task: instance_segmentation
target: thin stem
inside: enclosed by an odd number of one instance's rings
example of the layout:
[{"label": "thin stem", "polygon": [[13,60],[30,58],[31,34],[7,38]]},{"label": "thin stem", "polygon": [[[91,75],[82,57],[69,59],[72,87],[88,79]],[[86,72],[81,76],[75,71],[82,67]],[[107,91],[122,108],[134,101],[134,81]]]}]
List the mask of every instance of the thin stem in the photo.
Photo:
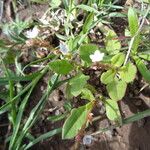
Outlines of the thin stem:
[{"label": "thin stem", "polygon": [[[12,102],[11,105],[11,119],[13,126],[14,126],[16,118],[16,109],[15,102]],[[9,83],[9,101],[11,101],[14,97],[14,85],[13,81],[10,80]]]},{"label": "thin stem", "polygon": [[16,15],[17,9],[17,1],[16,0],[12,0],[13,9]]},{"label": "thin stem", "polygon": [[[26,65],[22,70],[22,72],[28,67],[31,65],[32,65],[45,61],[50,59],[54,57],[54,55],[48,55],[47,57],[40,59],[34,61]],[[55,56],[57,57],[53,59],[55,59],[59,56]]]},{"label": "thin stem", "polygon": [[3,15],[4,4],[3,0],[0,0],[0,22],[1,22]]},{"label": "thin stem", "polygon": [[138,30],[135,34],[131,39],[128,51],[127,52],[126,58],[125,59],[124,64],[125,66],[127,62],[132,49],[132,47],[134,43],[135,39],[139,34],[143,26],[145,19],[147,16],[150,10],[150,7],[148,7],[147,11],[143,17],[140,25]]}]

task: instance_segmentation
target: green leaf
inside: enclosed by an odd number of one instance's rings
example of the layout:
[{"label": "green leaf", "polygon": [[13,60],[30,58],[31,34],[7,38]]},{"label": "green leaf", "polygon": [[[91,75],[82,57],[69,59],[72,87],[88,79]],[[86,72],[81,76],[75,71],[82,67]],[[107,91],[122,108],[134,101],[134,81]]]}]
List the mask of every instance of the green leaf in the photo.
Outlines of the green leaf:
[{"label": "green leaf", "polygon": [[116,74],[116,71],[114,70],[109,70],[107,71],[102,74],[100,79],[103,84],[107,84],[113,81]]},{"label": "green leaf", "polygon": [[99,14],[99,11],[94,8],[87,5],[81,4],[82,5],[77,5],[76,8],[78,8],[82,9],[86,11],[93,12]]},{"label": "green leaf", "polygon": [[127,16],[126,15],[122,13],[116,12],[111,12],[113,13],[109,13],[109,15],[110,19],[112,17],[119,17],[123,18]]},{"label": "green leaf", "polygon": [[0,115],[2,115],[2,114],[11,110],[11,108],[8,104],[6,107],[0,110]]},{"label": "green leaf", "polygon": [[85,44],[81,46],[80,49],[80,58],[84,61],[89,64],[92,63],[91,58],[90,60],[90,55],[93,54],[97,49],[98,51],[98,46],[93,44]]},{"label": "green leaf", "polygon": [[63,114],[51,116],[48,117],[47,120],[54,122],[64,119],[67,115],[66,113],[64,114]]},{"label": "green leaf", "polygon": [[114,81],[108,84],[107,85],[106,87],[109,95],[111,99],[116,100],[116,101],[120,100],[124,97],[126,90],[127,85],[126,82],[122,81]]},{"label": "green leaf", "polygon": [[123,119],[123,124],[128,124],[142,119],[146,117],[149,117],[150,115],[150,109],[147,109],[147,110],[140,112],[137,113],[127,118]]},{"label": "green leaf", "polygon": [[87,105],[81,106],[82,107],[72,109],[71,114],[65,122],[63,126],[62,133],[62,139],[69,139],[73,138],[77,135],[79,131],[86,122],[88,114],[91,111],[92,107],[92,102],[88,103]]},{"label": "green leaf", "polygon": [[45,67],[40,74],[36,76],[34,80],[29,84],[25,86],[23,90],[19,92],[16,96],[5,104],[0,107],[0,114],[6,110],[8,110],[8,109],[12,104],[13,103],[25,93],[29,90],[30,90],[30,88],[34,85],[36,85],[40,78],[47,72],[48,68],[49,67]]},{"label": "green leaf", "polygon": [[81,98],[84,99],[91,101],[95,100],[95,99],[92,93],[89,89],[85,88],[81,90],[83,91],[81,92],[82,96]]},{"label": "green leaf", "polygon": [[144,53],[143,51],[143,53],[139,53],[138,56],[143,59],[149,61],[150,61],[150,50],[148,53]]},{"label": "green leaf", "polygon": [[121,43],[120,42],[117,38],[118,38],[117,34],[112,30],[109,29],[109,30],[106,35],[106,39],[105,43],[106,49],[109,54],[116,54],[120,51],[121,47]]},{"label": "green leaf", "polygon": [[128,11],[128,17],[129,27],[130,33],[132,37],[135,36],[134,41],[132,47],[132,51],[135,52],[137,51],[140,41],[140,34],[136,35],[137,32],[139,28],[138,22],[138,18],[136,13],[134,9],[130,7]]},{"label": "green leaf", "polygon": [[122,6],[114,5],[112,4],[113,0],[103,0],[107,2],[102,6],[109,7],[111,7],[108,9],[112,8],[110,9],[119,9],[119,10],[124,8]]},{"label": "green leaf", "polygon": [[31,110],[30,114],[23,127],[21,131],[20,129],[20,133],[15,140],[15,144],[14,142],[13,147],[15,149],[20,149],[20,148],[22,141],[30,128],[34,125],[37,120],[37,117],[38,119],[40,113],[41,113],[43,109],[46,104],[46,101],[48,97],[52,92],[54,90],[54,86],[56,88],[57,87],[61,85],[62,84],[58,84],[59,76],[58,74],[57,77],[53,85],[53,86],[49,87],[49,85],[47,89],[43,94],[41,98],[35,107]]},{"label": "green leaf", "polygon": [[50,6],[54,8],[56,8],[60,6],[61,2],[61,0],[51,0],[50,2]]},{"label": "green leaf", "polygon": [[138,18],[136,13],[134,9],[130,7],[128,11],[128,19],[130,32],[132,36],[134,36],[138,30],[139,27],[138,22]]},{"label": "green leaf", "polygon": [[[7,24],[6,23],[3,27],[3,33],[7,35],[7,37],[13,41],[14,42],[20,44],[18,43],[22,44],[25,43],[26,38],[27,39],[21,32],[28,27],[29,23],[28,21],[22,21],[18,19],[18,18],[17,16],[16,20],[11,23]],[[13,52],[12,50],[11,52]]]},{"label": "green leaf", "polygon": [[66,10],[68,11],[69,9],[69,5],[70,7],[69,2],[68,0],[62,0],[63,5]]},{"label": "green leaf", "polygon": [[84,41],[84,43],[87,43],[88,39],[88,36],[85,34],[80,33],[80,34],[74,37],[75,38],[70,38],[68,42],[69,49],[73,51],[77,51],[76,50],[80,44],[81,45]]},{"label": "green leaf", "polygon": [[9,149],[13,148],[13,146],[17,137],[21,123],[22,118],[24,110],[26,105],[33,90],[34,86],[32,87],[31,88],[26,95],[22,101],[21,104],[18,109],[18,113],[14,124],[14,127],[11,140],[10,139]]},{"label": "green leaf", "polygon": [[66,75],[67,74],[72,70],[73,70],[73,66],[72,63],[71,65],[69,61],[65,60],[57,60],[52,62],[49,64],[49,65],[51,69],[52,70],[58,74]]},{"label": "green leaf", "polygon": [[132,37],[135,36],[134,41],[132,47],[132,49],[135,53],[137,51],[140,41],[140,34],[137,34],[137,32],[139,28],[138,22],[138,18],[136,13],[134,9],[130,7],[128,11],[128,19],[129,25],[130,33]]},{"label": "green leaf", "polygon": [[138,69],[141,74],[145,80],[146,81],[149,83],[150,83],[150,72],[147,68],[143,61],[138,57],[134,57],[134,59],[136,63]]},{"label": "green leaf", "polygon": [[90,13],[87,17],[83,25],[82,31],[84,35],[85,34],[90,30],[91,26],[93,23],[94,17],[94,13]]},{"label": "green leaf", "polygon": [[150,0],[143,0],[143,2],[148,3],[150,3]]},{"label": "green leaf", "polygon": [[[16,99],[22,95],[22,94],[28,90],[29,90],[26,94],[24,98],[23,98],[19,107],[18,106],[18,110],[17,115],[15,119],[14,126],[13,130],[12,137],[9,144],[9,149],[13,149],[12,148],[16,149],[15,146],[16,139],[17,141],[19,138],[19,134],[17,133],[21,132],[19,131],[22,119],[22,118],[24,111],[25,107],[26,109],[26,105],[33,90],[35,86],[41,78],[46,73],[48,69],[48,67],[45,67],[40,74],[36,76],[34,80],[30,83],[31,85],[26,86],[21,92],[7,103],[5,104],[11,103],[11,105],[14,101]],[[6,109],[4,108],[8,106],[10,105],[4,105],[5,107],[2,107],[0,108],[1,110]],[[20,130],[22,131],[24,130]],[[23,136],[22,134],[21,136]],[[19,144],[21,144],[20,142]],[[32,119],[33,121],[33,118]]]},{"label": "green leaf", "polygon": [[139,46],[140,42],[140,34],[138,34],[135,38],[133,43],[132,50],[134,53],[136,52]]},{"label": "green leaf", "polygon": [[111,62],[111,63],[117,67],[120,67],[123,63],[125,59],[125,55],[123,53],[120,53],[116,54],[116,55],[112,57]]},{"label": "green leaf", "polygon": [[29,81],[33,79],[38,75],[41,73],[39,72],[35,72],[37,73],[34,73],[30,75],[22,76],[18,76],[12,75],[9,77],[1,77],[0,80],[0,85],[4,84],[8,84],[9,80],[16,82],[23,81]]},{"label": "green leaf", "polygon": [[68,112],[69,110],[69,113],[72,109],[71,101],[66,101],[64,104],[64,109]]},{"label": "green leaf", "polygon": [[109,99],[105,101],[106,113],[107,117],[111,120],[114,121],[120,120],[121,118],[121,116],[117,102],[118,101],[116,101]]},{"label": "green leaf", "polygon": [[129,64],[126,64],[126,66],[124,66],[120,69],[119,73],[121,77],[122,80],[128,83],[133,81],[135,79],[137,71],[136,66],[131,63],[127,63]]},{"label": "green leaf", "polygon": [[77,96],[82,92],[82,90],[86,84],[88,79],[89,79],[89,76],[87,76],[83,74],[78,74],[78,75],[71,79],[68,84],[69,84],[69,87],[68,87],[71,94],[72,95],[76,97]]},{"label": "green leaf", "polygon": [[16,55],[14,51],[11,49],[12,50],[8,50],[6,54],[5,52],[5,58],[4,56],[3,60],[5,63],[6,64],[14,64]]}]

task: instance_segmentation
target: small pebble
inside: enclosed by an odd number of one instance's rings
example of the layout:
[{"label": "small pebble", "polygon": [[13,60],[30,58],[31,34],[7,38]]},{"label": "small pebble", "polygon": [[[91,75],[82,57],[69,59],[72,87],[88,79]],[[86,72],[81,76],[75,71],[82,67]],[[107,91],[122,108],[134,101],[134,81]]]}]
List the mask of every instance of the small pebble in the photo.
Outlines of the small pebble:
[{"label": "small pebble", "polygon": [[60,115],[60,111],[58,110],[56,110],[55,113],[55,115]]},{"label": "small pebble", "polygon": [[85,135],[83,138],[83,144],[86,145],[90,145],[92,143],[93,137],[90,135]]},{"label": "small pebble", "polygon": [[107,136],[108,137],[111,139],[113,134],[111,130],[106,131],[105,133]]},{"label": "small pebble", "polygon": [[104,108],[106,107],[102,106],[99,112],[100,114],[104,114],[106,109]]},{"label": "small pebble", "polygon": [[41,88],[40,88],[42,92],[43,92],[45,88],[43,87],[45,86],[41,86]]}]

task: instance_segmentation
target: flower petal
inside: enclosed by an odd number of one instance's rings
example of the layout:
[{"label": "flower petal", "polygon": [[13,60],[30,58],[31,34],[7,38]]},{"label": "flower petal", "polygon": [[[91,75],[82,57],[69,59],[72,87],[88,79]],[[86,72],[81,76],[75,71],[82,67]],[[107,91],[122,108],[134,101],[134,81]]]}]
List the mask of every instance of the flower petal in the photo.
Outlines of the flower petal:
[{"label": "flower petal", "polygon": [[37,37],[39,33],[39,29],[35,26],[32,30],[27,31],[26,34],[27,38],[33,38]]},{"label": "flower petal", "polygon": [[69,49],[67,45],[65,45],[67,44],[61,41],[60,42],[60,46],[59,44],[60,50],[64,56],[65,55],[68,54]]},{"label": "flower petal", "polygon": [[102,53],[98,50],[97,50],[93,53],[95,54],[90,55],[90,60],[91,58],[92,62],[97,62],[102,60],[104,56],[104,53]]}]

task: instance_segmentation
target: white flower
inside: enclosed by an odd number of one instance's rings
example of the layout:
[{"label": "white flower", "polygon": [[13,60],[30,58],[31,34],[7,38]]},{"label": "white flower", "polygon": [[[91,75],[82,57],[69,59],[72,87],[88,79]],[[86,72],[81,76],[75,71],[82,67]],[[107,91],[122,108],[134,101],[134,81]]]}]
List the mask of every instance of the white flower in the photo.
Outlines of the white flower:
[{"label": "white flower", "polygon": [[68,47],[64,42],[60,41],[60,46],[59,44],[60,50],[64,56],[65,55],[68,54],[69,48]]},{"label": "white flower", "polygon": [[73,21],[75,18],[73,14],[70,14],[70,18],[69,16],[70,21]]},{"label": "white flower", "polygon": [[39,30],[36,25],[33,29],[26,32],[26,37],[29,38],[33,38],[37,37],[39,33]]},{"label": "white flower", "polygon": [[95,139],[90,135],[85,135],[83,138],[83,144],[86,145],[90,145],[91,144],[93,139]]},{"label": "white flower", "polygon": [[102,53],[98,50],[97,50],[94,52],[95,53],[90,55],[90,60],[91,58],[92,62],[98,62],[102,60],[103,60],[104,54],[105,53]]}]

